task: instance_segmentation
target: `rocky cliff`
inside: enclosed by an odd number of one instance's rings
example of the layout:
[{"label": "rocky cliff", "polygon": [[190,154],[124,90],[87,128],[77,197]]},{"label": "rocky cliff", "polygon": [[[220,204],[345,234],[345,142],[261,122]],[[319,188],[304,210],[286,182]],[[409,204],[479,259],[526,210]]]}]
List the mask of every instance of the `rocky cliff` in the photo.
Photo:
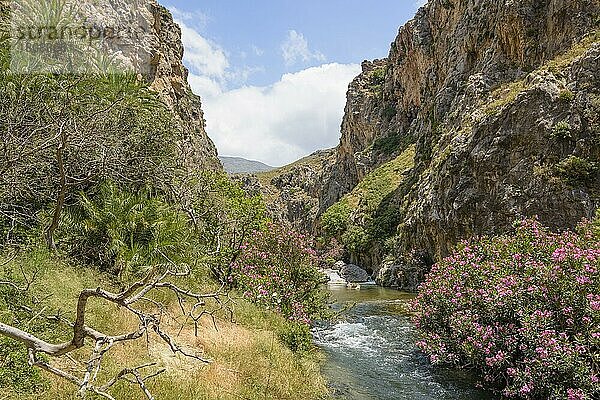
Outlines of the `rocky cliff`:
[{"label": "rocky cliff", "polygon": [[316,152],[287,166],[254,175],[245,175],[236,177],[242,184],[246,191],[252,194],[261,193],[266,203],[268,211],[271,217],[280,222],[287,223],[296,230],[317,234],[317,223],[321,210],[321,199],[323,184],[323,179],[329,177],[331,165],[333,161],[334,149],[329,149]]},{"label": "rocky cliff", "polygon": [[152,32],[158,39],[158,45],[154,47],[149,77],[151,84],[151,88],[157,91],[168,105],[173,109],[181,122],[181,127],[185,135],[179,145],[187,163],[195,167],[215,169],[223,169],[217,157],[217,151],[212,141],[206,133],[204,115],[202,110],[200,97],[193,93],[188,82],[188,69],[182,64],[184,50],[181,38],[181,29],[173,20],[171,13],[165,8],[153,0],[148,2],[148,7],[152,13],[153,28]]},{"label": "rocky cliff", "polygon": [[[340,143],[319,179],[323,186],[319,194],[319,215],[341,199],[369,174],[401,155],[414,144],[413,166],[377,209],[357,220],[352,209],[345,224],[362,229],[361,255],[366,268],[378,270],[382,259],[388,254],[388,265],[407,263],[407,254],[417,254],[424,265],[445,256],[456,242],[469,236],[507,232],[517,218],[537,215],[543,223],[555,229],[573,228],[582,217],[591,217],[600,204],[600,0],[431,0],[399,32],[386,59],[363,63],[363,73],[350,84]],[[389,278],[401,286],[413,286],[418,279],[397,277],[404,273],[402,268],[394,268],[395,277]],[[385,229],[373,223],[382,214],[388,215]],[[422,274],[422,269],[409,274]]]},{"label": "rocky cliff", "polygon": [[181,29],[174,21],[170,12],[155,0],[149,0],[141,2],[124,0],[105,0],[77,2],[69,0],[65,4],[74,8],[78,16],[73,18],[75,25],[85,21],[84,26],[99,27],[99,33],[104,39],[102,44],[112,59],[121,65],[136,72],[159,94],[161,99],[175,114],[183,134],[178,144],[182,157],[182,162],[191,168],[200,168],[221,169],[215,146],[206,133],[205,124],[200,98],[193,93],[188,83],[188,71],[182,62],[184,49],[181,39]]}]

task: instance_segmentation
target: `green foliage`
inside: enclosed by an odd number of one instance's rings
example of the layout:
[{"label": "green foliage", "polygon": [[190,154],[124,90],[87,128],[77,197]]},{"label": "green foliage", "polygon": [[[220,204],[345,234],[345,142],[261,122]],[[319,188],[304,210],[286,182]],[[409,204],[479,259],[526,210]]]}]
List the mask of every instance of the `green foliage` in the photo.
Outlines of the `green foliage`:
[{"label": "green foliage", "polygon": [[[0,69],[0,108],[3,119],[0,129],[4,147],[0,159],[0,224],[6,229],[31,228],[39,224],[37,218],[39,211],[55,206],[60,193],[64,193],[66,203],[74,203],[80,191],[87,192],[108,178],[118,184],[125,184],[137,189],[150,185],[159,186],[170,181],[177,166],[177,140],[179,135],[173,115],[137,77],[131,74],[117,75],[86,75],[80,76],[43,74],[33,75],[16,75],[5,69]],[[64,183],[62,179],[61,166],[64,171]]]},{"label": "green foliage", "polygon": [[[373,151],[376,153],[385,155],[389,156],[390,155],[397,154],[400,150],[404,149],[411,144],[415,142],[412,136],[408,134],[400,132],[398,132],[376,139],[373,145]],[[393,118],[395,114],[395,108],[392,116],[391,108],[389,109],[389,119]]]},{"label": "green foliage", "polygon": [[571,139],[572,137],[571,130],[572,128],[568,121],[564,120],[566,121],[561,121],[556,124],[553,128],[552,133],[552,137],[560,139]]},{"label": "green foliage", "polygon": [[145,191],[134,193],[120,189],[113,183],[107,182],[102,185],[97,193],[90,195],[82,194],[79,204],[70,208],[63,229],[64,240],[71,254],[87,262],[119,275],[123,274],[137,276],[148,266],[165,263],[169,260],[176,262],[183,261],[192,243],[191,233],[186,217],[165,202]]},{"label": "green foliage", "polygon": [[281,341],[292,351],[302,353],[310,351],[314,347],[312,339],[312,334],[308,325],[294,322],[290,322],[283,325],[283,327],[279,329],[278,336]]},{"label": "green foliage", "polygon": [[415,145],[406,149],[400,156],[376,169],[369,174],[358,184],[354,190],[328,209],[323,215],[321,221],[323,232],[329,237],[336,237],[351,254],[359,254],[368,250],[370,245],[376,242],[382,245],[388,237],[393,236],[401,219],[400,207],[392,199],[394,191],[401,185],[404,179],[404,172],[413,167],[415,152]]},{"label": "green foliage", "polygon": [[48,383],[41,375],[39,370],[28,366],[28,353],[25,347],[10,339],[0,336],[0,388],[11,388],[18,393],[23,394],[30,394],[42,392],[48,388]]},{"label": "green foliage", "polygon": [[371,91],[377,98],[381,98],[383,93],[383,86],[385,83],[385,79],[387,72],[387,67],[382,67],[374,69],[370,72],[368,76],[369,80],[369,86]]},{"label": "green foliage", "polygon": [[578,184],[585,183],[598,174],[598,168],[597,164],[576,156],[571,155],[566,159],[562,161],[554,167],[555,173],[571,184]]},{"label": "green foliage", "polygon": [[387,72],[387,67],[379,67],[381,68],[377,68],[370,72],[369,76],[371,84],[374,85],[380,85],[384,83],[385,83],[385,79]]},{"label": "green foliage", "polygon": [[393,105],[387,105],[383,110],[382,114],[384,118],[388,121],[392,120],[396,115],[397,113],[396,107]]},{"label": "green foliage", "polygon": [[231,272],[231,264],[236,258],[240,252],[242,244],[248,240],[254,231],[260,231],[264,229],[268,221],[266,214],[266,207],[260,195],[250,196],[241,188],[240,184],[231,180],[224,172],[200,171],[190,176],[186,176],[184,180],[176,181],[174,187],[177,192],[174,199],[188,215],[204,254],[203,261],[210,269],[214,277],[224,283]]},{"label": "green foliage", "polygon": [[349,226],[347,230],[341,235],[341,240],[345,247],[350,253],[355,254],[360,254],[364,252],[367,248],[372,239],[370,235],[367,232],[364,227],[355,225],[354,224]]},{"label": "green foliage", "polygon": [[321,219],[321,227],[325,234],[331,237],[339,236],[341,234],[346,231],[350,222],[351,209],[346,198],[331,206],[323,215]]},{"label": "green foliage", "polygon": [[518,95],[520,93],[526,89],[525,81],[522,80],[503,85],[492,92],[490,102],[485,107],[484,111],[486,115],[497,115],[505,106],[513,103]]},{"label": "green foliage", "polygon": [[567,89],[563,90],[562,90],[559,95],[559,99],[569,102],[573,100],[575,97],[574,93],[571,91]]}]

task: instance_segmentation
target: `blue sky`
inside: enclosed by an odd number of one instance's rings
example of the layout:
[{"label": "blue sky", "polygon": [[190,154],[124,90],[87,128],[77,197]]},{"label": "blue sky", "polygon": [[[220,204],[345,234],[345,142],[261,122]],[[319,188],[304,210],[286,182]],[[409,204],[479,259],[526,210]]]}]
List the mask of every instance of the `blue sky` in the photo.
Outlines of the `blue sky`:
[{"label": "blue sky", "polygon": [[202,97],[208,133],[215,142],[220,154],[256,159],[278,166],[291,162],[319,148],[331,147],[337,144],[347,85],[359,73],[361,60],[385,57],[400,26],[413,16],[421,0],[380,0],[373,3],[354,0],[307,0],[303,1],[279,0],[248,1],[216,0],[195,1],[183,0],[164,0],[163,4],[169,7],[182,27],[183,39],[186,50],[184,62],[190,70],[190,82],[194,91]]}]

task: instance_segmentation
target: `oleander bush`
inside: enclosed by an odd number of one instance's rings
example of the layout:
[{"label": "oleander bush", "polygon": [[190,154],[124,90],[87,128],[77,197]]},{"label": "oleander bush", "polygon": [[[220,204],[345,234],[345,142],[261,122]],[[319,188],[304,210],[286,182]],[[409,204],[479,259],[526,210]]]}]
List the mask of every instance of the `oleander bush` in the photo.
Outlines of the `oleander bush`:
[{"label": "oleander bush", "polygon": [[253,302],[280,313],[289,320],[307,324],[315,317],[319,316],[325,309],[325,297],[320,287],[325,279],[317,267],[319,261],[312,244],[306,236],[277,225],[271,224],[262,231],[255,231],[249,240],[242,245],[241,253],[232,265],[229,281],[243,293],[244,297]]},{"label": "oleander bush", "polygon": [[418,344],[434,364],[448,364],[474,369],[480,373],[486,383],[509,398],[534,399],[558,399],[579,400],[600,398],[600,239],[598,223],[582,222],[576,232],[552,233],[534,219],[517,223],[515,235],[478,238],[461,244],[450,257],[435,265],[420,289],[415,303],[416,311],[414,321],[422,334],[422,339]]}]

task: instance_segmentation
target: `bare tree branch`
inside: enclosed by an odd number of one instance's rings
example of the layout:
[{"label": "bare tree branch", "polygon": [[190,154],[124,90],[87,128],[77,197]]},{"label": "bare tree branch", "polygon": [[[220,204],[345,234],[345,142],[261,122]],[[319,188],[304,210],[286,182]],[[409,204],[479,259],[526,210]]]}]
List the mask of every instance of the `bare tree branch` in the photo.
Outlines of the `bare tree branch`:
[{"label": "bare tree branch", "polygon": [[[30,365],[40,368],[70,382],[78,387],[78,394],[82,397],[91,392],[107,399],[115,400],[107,391],[119,380],[125,380],[138,386],[148,400],[154,400],[145,382],[163,373],[164,369],[151,373],[144,377],[140,371],[156,365],[153,363],[123,370],[103,385],[98,385],[97,380],[103,359],[116,343],[133,341],[153,333],[170,348],[171,352],[208,364],[210,360],[181,346],[166,332],[161,327],[161,320],[167,309],[167,305],[148,297],[154,291],[166,290],[176,295],[181,309],[186,318],[181,327],[190,319],[194,321],[196,336],[198,332],[198,322],[204,316],[210,316],[216,329],[216,313],[226,309],[233,313],[229,306],[230,300],[223,286],[213,293],[202,294],[181,287],[168,279],[184,278],[190,275],[190,268],[186,266],[181,267],[171,264],[155,266],[143,279],[134,283],[119,293],[113,293],[101,288],[81,290],[77,303],[74,322],[69,324],[72,329],[72,337],[70,341],[57,344],[49,343],[19,328],[0,323],[0,334],[23,344],[28,348]],[[96,299],[116,305],[137,317],[140,325],[137,330],[113,336],[98,331],[86,324],[86,311],[89,299]],[[39,359],[37,355],[42,353],[54,358],[65,356],[75,360],[68,354],[85,346],[86,339],[92,340],[94,346],[88,361],[83,363],[84,369],[79,377]],[[29,290],[31,283],[28,279],[28,287],[22,288],[12,282],[0,282],[17,290]],[[57,322],[65,322],[59,315],[47,318]],[[211,310],[207,309],[207,300],[212,300],[216,306]],[[156,313],[147,311],[148,304],[154,305]],[[44,311],[39,311],[32,319],[39,318]],[[146,307],[136,307],[143,302]],[[225,302],[220,297],[226,297]]]}]

